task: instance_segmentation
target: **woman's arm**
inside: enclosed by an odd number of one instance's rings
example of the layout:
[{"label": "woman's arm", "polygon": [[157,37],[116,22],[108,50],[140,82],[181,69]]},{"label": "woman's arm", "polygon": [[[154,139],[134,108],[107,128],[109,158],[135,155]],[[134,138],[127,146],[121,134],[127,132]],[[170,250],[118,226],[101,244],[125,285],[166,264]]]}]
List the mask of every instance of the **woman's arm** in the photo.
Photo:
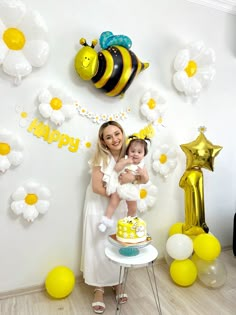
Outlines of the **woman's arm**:
[{"label": "woman's arm", "polygon": [[106,188],[104,186],[103,178],[104,174],[101,171],[100,166],[94,166],[92,170],[92,186],[93,192],[104,196],[107,196],[106,192]]}]

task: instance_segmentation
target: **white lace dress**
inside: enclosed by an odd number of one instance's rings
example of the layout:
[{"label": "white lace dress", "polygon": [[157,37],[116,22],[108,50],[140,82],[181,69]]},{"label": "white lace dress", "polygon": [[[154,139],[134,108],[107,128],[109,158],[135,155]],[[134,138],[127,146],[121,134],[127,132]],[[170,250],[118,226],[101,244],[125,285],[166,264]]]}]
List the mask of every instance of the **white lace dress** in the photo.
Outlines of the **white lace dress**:
[{"label": "white lace dress", "polygon": [[[118,284],[119,280],[119,266],[109,261],[104,252],[106,247],[109,243],[107,235],[115,233],[115,230],[107,229],[106,233],[101,233],[98,229],[98,225],[101,221],[101,217],[104,216],[108,204],[109,198],[96,194],[92,190],[91,181],[86,191],[83,216],[83,237],[82,244],[81,269],[85,281],[88,285],[97,286],[112,286]],[[127,214],[127,207],[125,202],[121,201],[119,206],[113,216],[115,222],[119,219],[125,217]],[[101,171],[105,174],[104,180],[108,181],[115,165],[115,160],[111,157],[108,167],[105,170],[101,164]]]}]

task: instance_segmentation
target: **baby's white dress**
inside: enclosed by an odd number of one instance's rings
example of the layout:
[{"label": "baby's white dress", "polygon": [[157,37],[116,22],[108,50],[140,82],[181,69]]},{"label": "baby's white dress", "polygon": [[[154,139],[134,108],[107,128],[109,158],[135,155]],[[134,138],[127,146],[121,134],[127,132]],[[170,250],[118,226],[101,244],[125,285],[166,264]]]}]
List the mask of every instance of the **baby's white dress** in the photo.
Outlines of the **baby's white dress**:
[{"label": "baby's white dress", "polygon": [[[129,183],[123,184],[121,185],[118,178],[120,174],[126,170],[126,169],[129,170],[135,175],[138,168],[143,168],[144,166],[144,159],[138,164],[131,164],[126,166],[122,171],[118,173],[114,170],[112,170],[112,172],[108,179],[105,181],[107,182],[106,189],[107,194],[109,195],[115,192],[117,192],[119,196],[122,200],[135,201],[139,200],[140,198],[140,185],[138,184]],[[105,180],[106,179],[106,175],[104,175],[103,179]]]},{"label": "baby's white dress", "polygon": [[[83,216],[83,238],[82,242],[81,269],[85,281],[88,285],[97,286],[111,286],[119,284],[119,265],[111,262],[105,255],[105,246],[110,245],[108,238],[109,234],[115,234],[115,225],[113,231],[110,227],[104,234],[98,230],[98,226],[101,220],[101,217],[105,215],[105,212],[109,202],[109,198],[100,195],[93,192],[92,187],[92,183],[91,180],[86,191]],[[119,219],[127,216],[127,207],[125,202],[121,201],[119,206],[113,216],[115,222]],[[115,160],[111,156],[108,167],[105,170],[101,164],[101,169],[108,181],[115,165]]]}]

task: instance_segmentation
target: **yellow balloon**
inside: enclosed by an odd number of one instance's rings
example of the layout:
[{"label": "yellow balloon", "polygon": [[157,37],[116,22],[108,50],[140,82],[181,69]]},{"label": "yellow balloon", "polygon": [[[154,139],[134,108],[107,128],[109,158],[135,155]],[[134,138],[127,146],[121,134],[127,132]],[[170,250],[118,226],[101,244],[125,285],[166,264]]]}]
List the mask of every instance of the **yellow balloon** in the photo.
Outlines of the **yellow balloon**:
[{"label": "yellow balloon", "polygon": [[187,260],[175,260],[171,263],[170,270],[170,274],[173,281],[177,284],[184,287],[192,285],[195,281],[197,277],[197,269],[195,265],[190,259],[185,259]]},{"label": "yellow balloon", "polygon": [[193,242],[194,250],[197,256],[204,260],[211,261],[217,258],[219,255],[221,251],[221,247],[220,243],[216,237],[210,234],[208,234],[204,233],[206,234],[201,234],[196,237]]},{"label": "yellow balloon", "polygon": [[169,233],[169,236],[171,236],[175,234],[182,234],[183,232],[183,224],[185,223],[181,222],[178,222],[174,224],[170,227],[169,231],[168,235]]},{"label": "yellow balloon", "polygon": [[51,270],[48,274],[45,283],[46,290],[51,297],[59,299],[68,296],[72,291],[74,287],[75,283],[75,277],[73,273],[68,267],[62,266],[58,266]]}]

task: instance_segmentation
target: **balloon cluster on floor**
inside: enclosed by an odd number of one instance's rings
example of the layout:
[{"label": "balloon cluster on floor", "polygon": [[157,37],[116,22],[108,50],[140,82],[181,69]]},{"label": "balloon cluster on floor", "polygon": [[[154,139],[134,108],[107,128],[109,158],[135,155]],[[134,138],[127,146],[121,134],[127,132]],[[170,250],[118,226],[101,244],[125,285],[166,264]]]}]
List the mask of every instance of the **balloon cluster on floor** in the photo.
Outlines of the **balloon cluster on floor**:
[{"label": "balloon cluster on floor", "polygon": [[169,237],[166,244],[166,253],[165,257],[170,269],[170,276],[175,284],[185,287],[190,286],[198,279],[205,287],[216,288],[221,287],[226,282],[227,274],[224,264],[218,258],[221,252],[221,246],[219,241],[213,234],[204,233],[191,237],[182,233],[182,229],[183,223],[178,222],[171,226],[169,233]]}]

